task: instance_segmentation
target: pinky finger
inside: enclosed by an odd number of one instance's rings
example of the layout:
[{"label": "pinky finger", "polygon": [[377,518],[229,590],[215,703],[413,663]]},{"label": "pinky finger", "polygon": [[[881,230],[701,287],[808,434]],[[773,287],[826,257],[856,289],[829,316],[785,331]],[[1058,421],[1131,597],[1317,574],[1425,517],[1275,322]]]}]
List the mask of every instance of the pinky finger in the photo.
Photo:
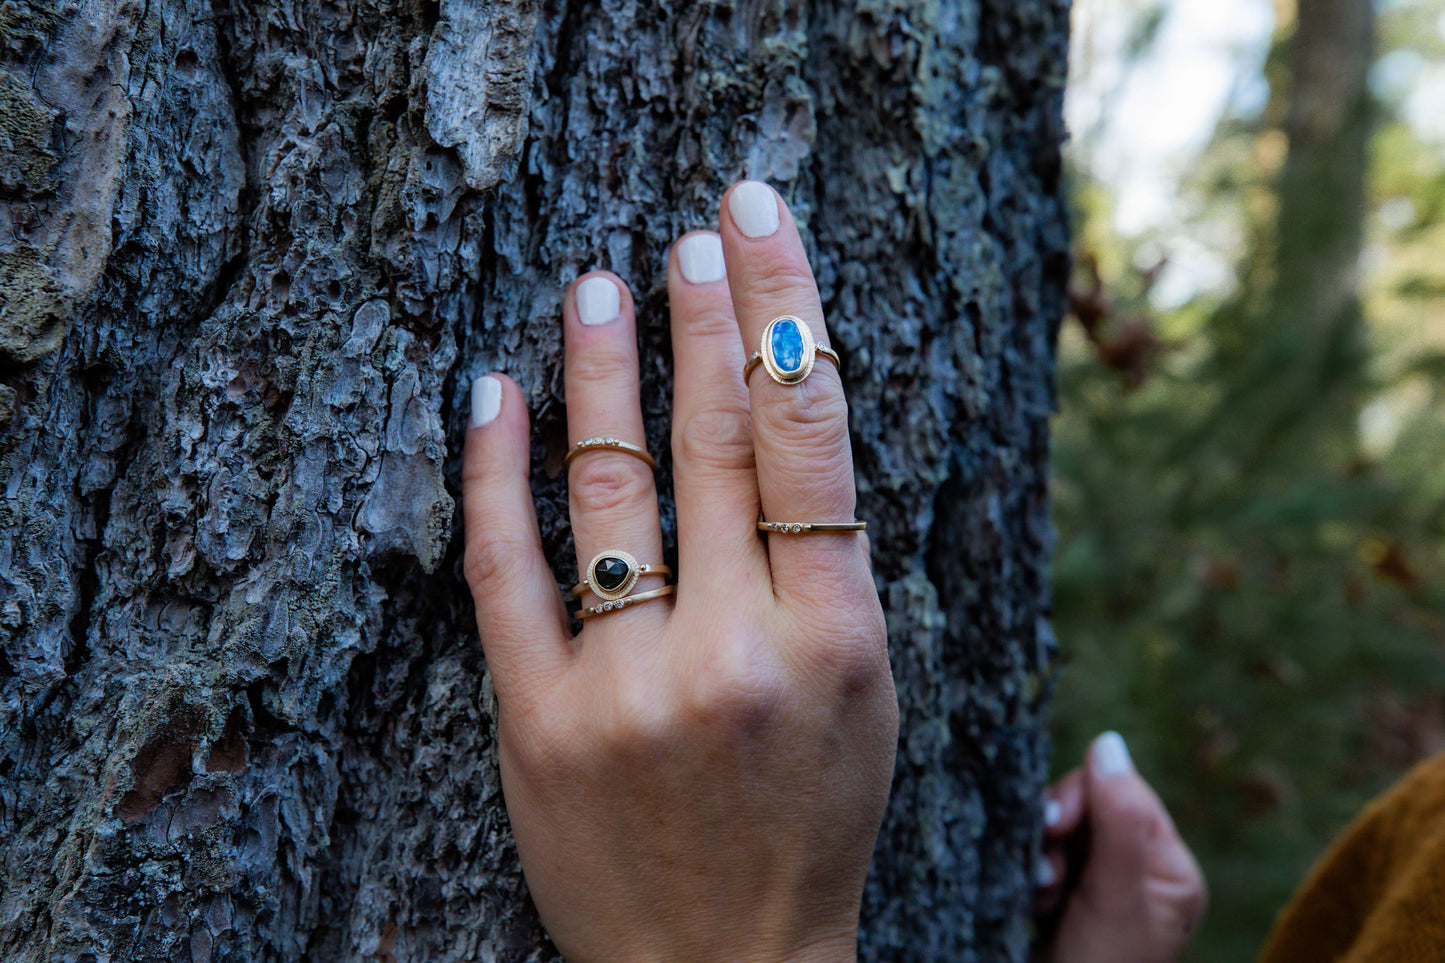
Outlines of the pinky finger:
[{"label": "pinky finger", "polygon": [[510,378],[493,374],[476,379],[471,388],[471,426],[467,433],[462,469],[462,492],[465,538],[465,573],[476,606],[479,632],[498,696],[503,706],[531,702],[562,668],[570,655],[563,603],[544,558],[529,481],[528,420],[522,392]]}]

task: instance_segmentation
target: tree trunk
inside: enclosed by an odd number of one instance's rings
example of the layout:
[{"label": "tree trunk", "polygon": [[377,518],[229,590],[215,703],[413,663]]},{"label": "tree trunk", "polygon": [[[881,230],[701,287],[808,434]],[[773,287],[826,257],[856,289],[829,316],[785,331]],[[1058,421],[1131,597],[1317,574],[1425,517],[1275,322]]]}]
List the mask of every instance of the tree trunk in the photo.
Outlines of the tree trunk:
[{"label": "tree trunk", "polygon": [[1290,99],[1284,126],[1289,146],[1279,183],[1278,244],[1274,301],[1276,310],[1296,312],[1323,335],[1359,324],[1358,285],[1370,132],[1368,74],[1374,54],[1373,0],[1298,0],[1296,29],[1290,43]]},{"label": "tree trunk", "polygon": [[534,489],[559,583],[573,581],[564,483],[559,304],[563,284],[586,267],[610,267],[638,292],[649,443],[666,470],[670,383],[662,258],[677,234],[711,223],[723,187],[745,175],[778,185],[804,225],[850,393],[860,494],[888,616],[904,723],[894,791],[864,904],[864,959],[1023,959],[1045,750],[1039,723],[1049,664],[1045,474],[1053,340],[1068,260],[1059,160],[1067,17],[1065,0],[635,2],[556,0],[328,0],[12,0],[0,6],[0,742],[0,941],[6,960],[517,960],[554,958],[526,897],[499,790],[489,688],[461,566],[454,498],[469,379],[498,368],[520,381],[534,411]]},{"label": "tree trunk", "polygon": [[1260,479],[1272,464],[1297,464],[1339,447],[1335,439],[1354,432],[1365,365],[1359,284],[1371,118],[1368,72],[1374,56],[1374,0],[1297,0],[1295,27],[1286,49],[1287,70],[1278,108],[1289,147],[1276,182],[1277,209],[1264,241],[1265,256],[1253,260],[1254,282],[1219,334],[1215,362],[1230,386],[1201,432],[1185,437],[1182,447],[1191,446],[1212,435],[1238,454],[1239,473]]}]

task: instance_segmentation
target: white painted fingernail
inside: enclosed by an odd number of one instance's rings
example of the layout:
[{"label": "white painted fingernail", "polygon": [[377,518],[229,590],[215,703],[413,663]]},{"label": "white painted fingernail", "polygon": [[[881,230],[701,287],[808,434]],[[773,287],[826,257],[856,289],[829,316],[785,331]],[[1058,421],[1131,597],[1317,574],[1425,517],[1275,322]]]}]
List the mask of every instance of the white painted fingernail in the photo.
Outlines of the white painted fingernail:
[{"label": "white painted fingernail", "polygon": [[608,278],[600,276],[588,278],[578,285],[576,292],[577,310],[581,323],[588,326],[605,324],[616,319],[620,313],[620,290],[614,282]]},{"label": "white painted fingernail", "polygon": [[1051,860],[1041,855],[1036,862],[1035,871],[1035,880],[1037,888],[1048,888],[1056,882],[1057,877]]},{"label": "white painted fingernail", "polygon": [[726,277],[726,270],[721,239],[717,234],[691,234],[679,242],[677,251],[679,267],[684,277],[689,283],[698,284],[720,281]]},{"label": "white painted fingernail", "polygon": [[729,196],[729,206],[734,221],[743,234],[750,238],[760,238],[772,235],[780,227],[780,217],[776,197],[771,188],[761,182],[747,181],[736,186]]},{"label": "white painted fingernail", "polygon": [[1056,799],[1049,798],[1045,800],[1043,811],[1043,821],[1046,827],[1053,827],[1059,824],[1062,818],[1062,806]]},{"label": "white painted fingernail", "polygon": [[1094,763],[1100,774],[1107,776],[1115,776],[1127,773],[1133,770],[1132,760],[1124,739],[1118,732],[1108,731],[1096,738],[1093,745],[1093,757]]},{"label": "white painted fingernail", "polygon": [[502,383],[494,376],[483,376],[473,382],[471,388],[471,427],[481,427],[493,422],[500,412],[502,393]]}]

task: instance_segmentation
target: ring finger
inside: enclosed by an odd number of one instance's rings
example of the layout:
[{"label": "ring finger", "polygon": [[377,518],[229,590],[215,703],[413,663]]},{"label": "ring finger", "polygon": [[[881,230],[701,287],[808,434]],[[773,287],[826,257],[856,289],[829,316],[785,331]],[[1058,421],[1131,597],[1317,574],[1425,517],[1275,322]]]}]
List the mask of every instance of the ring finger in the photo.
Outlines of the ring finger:
[{"label": "ring finger", "polygon": [[[570,446],[589,439],[608,438],[642,449],[646,442],[640,403],[634,305],[626,284],[608,272],[592,272],[579,279],[569,290],[564,302],[565,382]],[[639,457],[610,447],[596,445],[573,455],[569,467],[569,504],[578,559],[579,583],[589,576],[588,565],[601,553],[630,554],[637,564],[656,566],[662,563],[662,543],[653,469]],[[632,611],[602,615],[607,620],[619,618],[661,620],[671,608],[660,600]],[[664,579],[658,575],[643,575],[624,595],[633,595],[662,587]],[[581,596],[583,603],[598,604],[604,600],[591,590]]]}]

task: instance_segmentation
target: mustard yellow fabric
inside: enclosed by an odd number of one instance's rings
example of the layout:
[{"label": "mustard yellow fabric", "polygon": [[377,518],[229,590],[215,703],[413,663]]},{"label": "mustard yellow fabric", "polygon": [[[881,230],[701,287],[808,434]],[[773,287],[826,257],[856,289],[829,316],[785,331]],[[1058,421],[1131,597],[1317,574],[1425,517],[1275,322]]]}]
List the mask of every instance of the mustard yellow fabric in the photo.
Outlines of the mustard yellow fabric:
[{"label": "mustard yellow fabric", "polygon": [[1370,804],[1319,863],[1277,921],[1259,963],[1429,963],[1445,960],[1445,758],[1442,754],[1419,765],[1394,787]]}]

